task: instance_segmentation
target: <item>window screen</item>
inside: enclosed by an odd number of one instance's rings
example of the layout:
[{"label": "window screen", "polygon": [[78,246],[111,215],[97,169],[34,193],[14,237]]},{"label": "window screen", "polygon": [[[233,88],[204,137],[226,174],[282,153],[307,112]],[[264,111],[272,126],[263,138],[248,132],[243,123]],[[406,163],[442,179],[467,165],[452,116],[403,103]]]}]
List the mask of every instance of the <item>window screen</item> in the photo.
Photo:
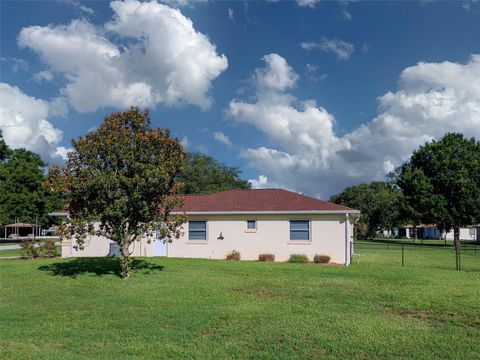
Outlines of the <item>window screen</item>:
[{"label": "window screen", "polygon": [[206,232],[206,221],[189,221],[189,240],[205,240],[207,239]]},{"label": "window screen", "polygon": [[290,223],[290,240],[310,240],[309,231],[309,226],[310,224],[308,220],[291,220]]}]

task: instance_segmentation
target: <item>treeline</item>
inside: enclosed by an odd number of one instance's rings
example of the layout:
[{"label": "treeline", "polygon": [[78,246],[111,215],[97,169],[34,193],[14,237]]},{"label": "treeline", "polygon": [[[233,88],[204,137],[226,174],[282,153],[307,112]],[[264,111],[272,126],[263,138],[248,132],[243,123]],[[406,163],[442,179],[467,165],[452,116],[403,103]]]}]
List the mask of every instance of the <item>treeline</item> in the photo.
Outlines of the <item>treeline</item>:
[{"label": "treeline", "polygon": [[409,160],[388,175],[386,182],[374,182],[350,187],[331,198],[333,202],[361,210],[361,214],[356,227],[359,235],[366,238],[373,237],[379,230],[389,230],[408,223],[415,227],[421,224],[435,224],[439,230],[454,230],[455,245],[459,248],[459,228],[480,224],[480,143],[473,138],[467,140],[461,133],[448,133],[441,140],[428,142],[415,151]]},{"label": "treeline", "polygon": [[[47,214],[63,208],[63,202],[60,195],[48,191],[43,185],[47,178],[46,171],[46,165],[36,153],[23,149],[12,149],[7,146],[0,130],[0,227],[17,221],[21,222],[36,223],[44,227],[52,225],[56,220]],[[177,179],[184,185],[180,190],[180,194],[191,194],[210,193],[232,189],[245,189],[250,188],[250,182],[241,178],[240,168],[228,166],[211,157],[195,152],[187,153],[183,171]]]},{"label": "treeline", "polygon": [[[0,227],[15,222],[37,223],[45,227],[52,225],[55,219],[48,216],[48,213],[62,208],[63,205],[61,197],[48,191],[43,185],[46,179],[45,169],[46,165],[41,159],[39,155],[24,149],[12,149],[8,147],[3,138],[1,130],[0,131]],[[3,228],[0,233],[3,237]]]}]

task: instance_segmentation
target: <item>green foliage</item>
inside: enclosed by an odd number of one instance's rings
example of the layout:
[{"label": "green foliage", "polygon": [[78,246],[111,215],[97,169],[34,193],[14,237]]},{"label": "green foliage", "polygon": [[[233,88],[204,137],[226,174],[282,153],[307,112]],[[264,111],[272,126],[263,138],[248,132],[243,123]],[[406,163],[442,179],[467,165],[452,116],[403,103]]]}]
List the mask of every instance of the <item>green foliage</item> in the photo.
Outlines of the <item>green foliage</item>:
[{"label": "green foliage", "polygon": [[26,240],[22,240],[21,245],[20,244],[22,251],[22,255],[29,258],[37,258],[39,255],[39,251],[38,242],[34,239],[24,239]]},{"label": "green foliage", "polygon": [[0,161],[4,161],[7,157],[9,154],[10,150],[4,140],[2,131],[0,128]]},{"label": "green foliage", "polygon": [[233,189],[247,189],[251,187],[249,182],[240,178],[240,172],[238,168],[228,166],[219,162],[213,158],[196,152],[192,152],[187,155],[184,171],[178,176],[178,180],[184,184],[183,188],[179,191],[183,194],[204,194],[218,192]]},{"label": "green foliage", "polygon": [[329,263],[331,258],[327,255],[320,255],[316,254],[314,258],[314,263]]},{"label": "green foliage", "polygon": [[288,261],[290,263],[308,263],[309,261],[308,257],[306,255],[302,254],[291,254]]},{"label": "green foliage", "polygon": [[43,185],[45,181],[44,169],[45,165],[38,155],[24,149],[9,149],[5,143],[0,132],[0,226],[15,222],[16,218],[20,222],[38,223],[43,226],[48,226],[54,223],[55,219],[48,216],[48,213],[62,208],[62,202],[60,196],[48,192]]},{"label": "green foliage", "polygon": [[396,172],[394,179],[396,184],[402,190],[404,198],[404,209],[406,216],[418,223],[435,224],[442,230],[455,229],[455,244],[459,249],[459,227],[472,225],[480,223],[480,142],[476,142],[474,138],[468,140],[458,133],[448,133],[440,140],[427,143],[414,152],[410,160],[401,166]]},{"label": "green foliage", "polygon": [[384,229],[391,229],[399,225],[400,220],[399,205],[401,202],[401,192],[397,189],[384,182],[373,182],[366,184],[362,184],[346,188],[339,194],[332,196],[330,200],[335,203],[353,208],[361,211],[360,217],[356,224],[355,228],[359,237],[366,238],[374,237],[377,232]]},{"label": "green foliage", "polygon": [[52,257],[59,256],[59,252],[54,240],[49,239],[45,241],[43,241],[40,245],[40,247],[39,252],[41,256],[46,257]]},{"label": "green foliage", "polygon": [[55,245],[55,241],[51,239],[48,239],[44,241],[39,241],[35,238],[22,240],[21,245],[20,243],[21,248],[21,252],[23,256],[30,258],[47,257],[53,257],[60,256],[60,248]]},{"label": "green foliage", "polygon": [[[106,117],[97,130],[77,139],[72,142],[74,149],[70,154],[65,168],[50,168],[49,185],[51,189],[62,194],[66,200],[71,222],[63,227],[62,232],[68,239],[74,235],[80,249],[88,235],[103,236],[116,242],[120,246],[123,258],[128,258],[130,254],[129,246],[141,236],[147,235],[151,240],[155,231],[159,231],[162,238],[178,238],[181,234],[179,227],[184,220],[184,216],[168,216],[173,208],[181,204],[181,199],[176,195],[179,185],[176,180],[183,168],[185,152],[178,139],[172,138],[168,129],[152,128],[149,114],[147,110],[142,111],[135,106],[126,111],[114,113]],[[120,264],[124,265],[122,276],[127,277],[130,271],[129,260],[123,259]],[[93,226],[98,222],[100,226]]]}]

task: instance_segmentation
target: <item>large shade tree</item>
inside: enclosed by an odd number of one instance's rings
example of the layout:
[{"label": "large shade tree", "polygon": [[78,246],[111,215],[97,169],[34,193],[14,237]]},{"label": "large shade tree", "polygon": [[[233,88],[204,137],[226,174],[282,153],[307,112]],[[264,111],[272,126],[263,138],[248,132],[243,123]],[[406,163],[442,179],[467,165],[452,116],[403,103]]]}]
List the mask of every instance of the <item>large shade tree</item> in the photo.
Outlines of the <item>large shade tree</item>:
[{"label": "large shade tree", "polygon": [[247,189],[251,187],[250,183],[240,177],[240,170],[236,167],[231,167],[219,162],[212,157],[195,152],[191,152],[187,156],[183,173],[179,175],[178,180],[182,182],[183,186],[181,190],[182,194],[204,194],[234,189]]},{"label": "large shade tree", "polygon": [[0,131],[0,225],[12,223],[16,221],[33,223],[35,222],[46,227],[53,223],[54,219],[48,216],[49,212],[56,210],[62,207],[62,202],[60,197],[47,191],[43,186],[45,179],[45,164],[38,155],[30,151],[23,149],[10,149],[6,144]]},{"label": "large shade tree", "polygon": [[63,231],[66,237],[74,237],[81,248],[87,235],[103,236],[116,242],[121,250],[121,275],[125,278],[129,277],[131,270],[131,244],[143,236],[147,236],[151,239],[155,231],[159,231],[162,238],[177,238],[181,235],[179,227],[184,220],[183,216],[170,216],[171,209],[181,204],[181,198],[177,195],[179,184],[176,179],[182,170],[186,154],[178,139],[171,137],[169,130],[151,127],[151,119],[147,110],[132,107],[128,111],[115,113],[106,117],[97,130],[77,139],[72,142],[74,150],[70,153],[65,168],[51,168],[49,185],[52,190],[61,192],[65,198],[70,218]]},{"label": "large shade tree", "polygon": [[358,236],[365,238],[373,238],[379,230],[392,229],[398,225],[399,219],[399,206],[401,195],[399,190],[384,182],[372,182],[353,186],[347,188],[340,193],[331,197],[329,201],[342,205],[357,209],[361,211],[360,216],[356,224],[356,231]]},{"label": "large shade tree", "polygon": [[454,242],[457,253],[460,249],[460,227],[469,226],[480,223],[480,143],[473,138],[465,139],[461,133],[448,133],[440,140],[427,143],[413,153],[410,160],[402,165],[397,171],[395,182],[402,190],[406,204],[407,212],[420,222],[436,224],[442,230],[454,230]]}]

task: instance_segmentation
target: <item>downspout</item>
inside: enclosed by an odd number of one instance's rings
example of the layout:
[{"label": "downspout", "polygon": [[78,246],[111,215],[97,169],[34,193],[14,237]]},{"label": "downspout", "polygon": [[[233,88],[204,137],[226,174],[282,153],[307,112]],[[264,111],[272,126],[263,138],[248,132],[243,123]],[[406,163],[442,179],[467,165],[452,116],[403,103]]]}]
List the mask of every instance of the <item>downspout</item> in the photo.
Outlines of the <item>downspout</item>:
[{"label": "downspout", "polygon": [[347,267],[350,263],[349,258],[349,215],[350,214],[346,213],[345,222],[345,264]]}]

